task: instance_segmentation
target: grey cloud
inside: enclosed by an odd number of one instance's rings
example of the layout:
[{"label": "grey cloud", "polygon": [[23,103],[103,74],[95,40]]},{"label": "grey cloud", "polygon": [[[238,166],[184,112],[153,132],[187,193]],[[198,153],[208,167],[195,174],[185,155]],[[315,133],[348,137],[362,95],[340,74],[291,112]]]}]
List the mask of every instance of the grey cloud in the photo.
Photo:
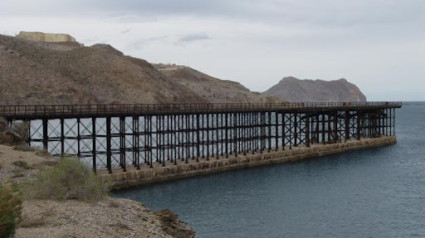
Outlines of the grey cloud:
[{"label": "grey cloud", "polygon": [[254,0],[213,0],[209,1],[195,0],[123,0],[119,1],[111,0],[76,0],[72,1],[56,0],[41,0],[33,3],[22,0],[15,0],[4,3],[0,11],[0,15],[45,15],[94,14],[103,14],[128,16],[133,15],[144,17],[152,17],[176,15],[188,15],[200,17],[227,17],[255,21],[264,21],[270,24],[301,24],[345,27],[349,26],[377,24],[397,24],[404,23],[411,24],[416,26],[425,22],[425,0],[405,0],[401,1],[379,0],[320,0],[264,0],[260,1]]},{"label": "grey cloud", "polygon": [[145,46],[156,42],[162,42],[162,43],[168,39],[170,37],[165,35],[163,36],[146,38],[142,38],[133,40],[126,44],[125,49],[130,51],[143,49]]},{"label": "grey cloud", "polygon": [[200,33],[202,34],[192,34],[184,36],[179,38],[178,42],[184,43],[188,42],[192,42],[197,41],[207,40],[212,39],[206,34]]},{"label": "grey cloud", "polygon": [[122,34],[126,34],[131,31],[131,28],[127,28],[129,29],[122,30],[120,33]]}]

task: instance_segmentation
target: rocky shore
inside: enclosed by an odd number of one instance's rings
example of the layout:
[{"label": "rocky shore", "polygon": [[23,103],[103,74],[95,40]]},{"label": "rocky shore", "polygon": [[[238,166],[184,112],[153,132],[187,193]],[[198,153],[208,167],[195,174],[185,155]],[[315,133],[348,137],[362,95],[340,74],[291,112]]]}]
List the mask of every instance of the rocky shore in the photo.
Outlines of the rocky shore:
[{"label": "rocky shore", "polygon": [[[45,200],[32,200],[24,201],[22,208],[22,219],[19,223],[16,232],[15,238],[26,237],[91,237],[195,237],[195,232],[187,224],[179,220],[175,214],[168,210],[156,211],[150,210],[140,203],[133,200],[112,198],[109,197],[103,200],[93,203],[74,200],[59,201]],[[55,165],[57,159],[51,157],[46,153],[38,151],[23,151],[24,147],[0,145],[0,182],[13,181],[20,183],[30,180],[38,170],[46,167]]]}]

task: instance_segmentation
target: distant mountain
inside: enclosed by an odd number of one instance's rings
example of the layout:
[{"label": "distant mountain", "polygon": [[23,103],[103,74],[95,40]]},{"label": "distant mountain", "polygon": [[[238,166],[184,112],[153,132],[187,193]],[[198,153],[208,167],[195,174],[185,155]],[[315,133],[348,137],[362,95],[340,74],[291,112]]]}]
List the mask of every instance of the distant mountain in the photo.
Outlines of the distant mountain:
[{"label": "distant mountain", "polygon": [[332,101],[337,102],[341,102],[354,101],[352,102],[366,101],[366,97],[357,86],[349,82],[345,79],[341,79],[332,81],[316,80],[302,80],[292,77],[285,77],[280,82],[263,93],[266,95],[270,95],[278,97],[278,98],[292,102],[328,102]]},{"label": "distant mountain", "polygon": [[190,89],[209,102],[214,103],[277,103],[283,101],[276,97],[262,94],[256,92],[252,92],[239,83],[232,81],[218,79],[208,75],[186,66],[162,64],[158,64],[154,66],[162,73],[171,80],[180,84],[181,85]]}]

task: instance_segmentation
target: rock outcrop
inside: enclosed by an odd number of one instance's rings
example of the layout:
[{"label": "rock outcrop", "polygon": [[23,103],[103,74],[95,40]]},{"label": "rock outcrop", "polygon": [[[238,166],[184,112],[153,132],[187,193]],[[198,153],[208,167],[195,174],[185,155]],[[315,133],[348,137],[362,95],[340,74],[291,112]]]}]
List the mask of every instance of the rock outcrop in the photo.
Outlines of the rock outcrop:
[{"label": "rock outcrop", "polygon": [[287,77],[282,79],[279,83],[275,85],[263,93],[267,95],[272,95],[284,100],[292,102],[353,102],[366,101],[366,98],[357,86],[349,82],[345,79],[341,79],[332,81],[316,80],[302,80],[292,77]]},{"label": "rock outcrop", "polygon": [[283,101],[276,97],[268,95],[264,95],[256,92],[251,91],[242,85],[240,83],[228,80],[222,80],[208,75],[186,66],[174,65],[158,64],[154,66],[166,76],[173,81],[178,83],[183,86],[186,87],[195,92],[210,103],[278,103]]},{"label": "rock outcrop", "polygon": [[0,117],[0,144],[15,145],[20,145],[25,144],[25,142],[28,138],[28,124],[26,123],[16,123],[10,128],[7,122],[4,118]]}]

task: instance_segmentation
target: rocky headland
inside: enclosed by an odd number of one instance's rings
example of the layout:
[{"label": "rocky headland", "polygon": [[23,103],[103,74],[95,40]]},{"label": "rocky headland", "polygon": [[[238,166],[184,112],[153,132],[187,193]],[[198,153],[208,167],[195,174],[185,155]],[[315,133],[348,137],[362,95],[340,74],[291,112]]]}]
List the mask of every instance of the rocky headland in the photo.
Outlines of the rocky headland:
[{"label": "rocky headland", "polygon": [[366,97],[357,86],[349,82],[345,79],[341,79],[332,81],[316,80],[302,80],[292,77],[285,77],[280,82],[264,92],[264,94],[278,97],[278,98],[292,102],[361,102],[366,101]]}]

